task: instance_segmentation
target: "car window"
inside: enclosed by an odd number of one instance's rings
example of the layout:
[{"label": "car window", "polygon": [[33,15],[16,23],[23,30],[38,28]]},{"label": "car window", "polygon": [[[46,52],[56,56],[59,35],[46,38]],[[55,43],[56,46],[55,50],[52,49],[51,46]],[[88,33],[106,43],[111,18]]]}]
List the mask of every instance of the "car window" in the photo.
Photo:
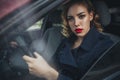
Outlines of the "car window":
[{"label": "car window", "polygon": [[[9,29],[11,28],[17,28],[17,26],[21,26],[22,29],[23,27],[23,31],[24,30],[32,25],[37,21],[41,18],[39,17],[42,17],[45,12],[43,14],[43,11],[40,11],[43,9],[44,11],[44,7],[48,7],[46,6],[54,1],[52,0],[46,0],[42,1],[44,0],[41,0],[37,1],[30,1],[32,2],[16,9],[13,11],[8,14],[10,15],[7,15],[4,17],[0,19],[1,24],[0,25],[0,34],[4,34],[4,33],[9,31],[13,29]],[[9,10],[9,7],[8,8]],[[26,20],[27,19],[29,20]],[[15,27],[14,26],[15,24]]]},{"label": "car window", "polygon": [[43,19],[42,21],[42,19],[38,21],[33,25],[26,30],[27,31],[36,30],[37,29],[41,29]]},{"label": "car window", "polygon": [[[7,11],[5,15],[1,15],[0,22],[0,66],[0,80],[10,80],[8,79],[15,80],[29,80],[27,79],[32,80],[32,79],[34,80],[37,78],[33,76],[31,78],[31,76],[28,72],[27,64],[23,61],[22,56],[26,54],[31,56],[31,52],[33,52],[28,48],[30,47],[32,42],[37,39],[40,38],[41,34],[41,29],[43,29],[42,26],[43,26],[44,16],[50,12],[50,10],[54,9],[55,6],[57,6],[65,0],[36,0],[30,0],[32,1],[28,3],[14,8],[14,10],[8,12]],[[10,5],[11,7],[16,3],[12,3],[12,5]],[[2,0],[3,2],[8,1],[6,0]],[[0,6],[1,10],[3,8],[5,8]],[[8,7],[7,7],[8,9],[10,8]]]}]

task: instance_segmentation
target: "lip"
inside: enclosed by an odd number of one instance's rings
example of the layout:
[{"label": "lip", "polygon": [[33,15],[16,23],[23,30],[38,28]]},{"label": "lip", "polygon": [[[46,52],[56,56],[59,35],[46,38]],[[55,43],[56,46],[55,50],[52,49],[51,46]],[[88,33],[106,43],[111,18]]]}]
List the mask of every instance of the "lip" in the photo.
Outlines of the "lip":
[{"label": "lip", "polygon": [[76,28],[78,29],[75,29],[76,34],[77,33],[80,33],[84,30],[80,28]]}]

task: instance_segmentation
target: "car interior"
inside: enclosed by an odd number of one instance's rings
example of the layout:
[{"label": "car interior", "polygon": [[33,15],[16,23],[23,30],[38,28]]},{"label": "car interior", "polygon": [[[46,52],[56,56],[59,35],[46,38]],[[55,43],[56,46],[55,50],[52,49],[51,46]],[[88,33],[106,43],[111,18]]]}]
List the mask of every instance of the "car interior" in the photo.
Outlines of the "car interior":
[{"label": "car interior", "polygon": [[[26,31],[18,32],[20,31],[18,27],[15,31],[16,32],[11,32],[6,35],[7,34],[1,35],[0,36],[4,39],[1,39],[0,44],[0,69],[0,80],[9,80],[11,77],[11,80],[40,80],[34,76],[32,76],[29,74],[28,73],[27,64],[23,61],[22,57],[24,54],[25,53],[28,55],[33,56],[32,53],[32,52],[36,51],[40,53],[42,52],[46,54],[43,54],[41,54],[48,62],[52,56],[56,51],[63,38],[64,38],[61,33],[62,26],[61,11],[61,5],[59,8],[55,9],[51,12],[49,12],[49,14],[44,15],[44,18],[42,18],[41,28],[27,31],[28,27],[26,28],[21,29]],[[108,35],[112,38],[111,39],[116,43],[113,46],[104,53],[103,54],[90,68],[82,78],[81,80],[94,80],[92,79],[100,80],[104,79],[105,80],[119,80],[120,76],[120,58],[119,60],[120,54],[117,53],[120,53],[119,49],[120,47],[120,17],[119,2],[118,4],[116,0],[116,3],[111,5],[112,1],[106,0],[105,1],[101,0],[94,0],[93,2],[96,7],[97,13],[101,16],[100,21],[104,29],[104,30],[103,34]],[[12,47],[11,41],[16,42],[17,42],[17,45],[15,44],[14,43],[12,48],[11,45]],[[109,68],[106,68],[109,64],[110,66],[110,70],[107,69]],[[50,55],[49,55],[46,53],[50,52],[52,54]],[[99,73],[101,72],[98,70],[103,70],[103,73]],[[36,23],[39,20],[35,20]],[[44,50],[44,48],[47,48],[47,50]],[[116,53],[116,55],[113,54]],[[34,23],[29,23],[32,24]],[[8,37],[3,37],[6,36]],[[110,57],[113,56],[115,57]],[[103,65],[105,66],[100,66]],[[111,77],[112,74],[112,79]],[[52,47],[51,45],[52,43]]]}]

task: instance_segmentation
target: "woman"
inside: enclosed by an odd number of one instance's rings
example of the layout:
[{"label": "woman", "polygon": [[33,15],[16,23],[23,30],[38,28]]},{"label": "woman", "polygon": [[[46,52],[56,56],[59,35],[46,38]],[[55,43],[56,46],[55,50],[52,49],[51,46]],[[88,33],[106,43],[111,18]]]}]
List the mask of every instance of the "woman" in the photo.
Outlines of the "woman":
[{"label": "woman", "polygon": [[56,67],[52,67],[44,60],[42,56],[41,56],[37,53],[35,53],[35,58],[34,58],[27,56],[23,56],[24,59],[27,63],[28,64],[30,73],[35,75],[39,77],[42,77],[48,80],[79,80],[96,60],[104,51],[110,47],[113,43],[108,36],[101,34],[102,30],[102,29],[101,25],[97,22],[98,20],[98,16],[96,16],[92,3],[91,4],[90,0],[73,0],[75,1],[70,1],[70,2],[66,4],[63,13],[63,18],[64,26],[62,32],[62,34],[66,37],[61,44],[53,57],[53,61],[54,61]]}]

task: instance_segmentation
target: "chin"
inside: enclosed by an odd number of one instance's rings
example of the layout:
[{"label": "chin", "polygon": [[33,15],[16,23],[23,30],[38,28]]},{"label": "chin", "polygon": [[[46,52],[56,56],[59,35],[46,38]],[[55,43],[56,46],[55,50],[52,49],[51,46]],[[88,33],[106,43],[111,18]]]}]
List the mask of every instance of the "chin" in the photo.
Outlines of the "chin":
[{"label": "chin", "polygon": [[84,37],[86,35],[82,33],[80,33],[75,35],[78,37]]}]

